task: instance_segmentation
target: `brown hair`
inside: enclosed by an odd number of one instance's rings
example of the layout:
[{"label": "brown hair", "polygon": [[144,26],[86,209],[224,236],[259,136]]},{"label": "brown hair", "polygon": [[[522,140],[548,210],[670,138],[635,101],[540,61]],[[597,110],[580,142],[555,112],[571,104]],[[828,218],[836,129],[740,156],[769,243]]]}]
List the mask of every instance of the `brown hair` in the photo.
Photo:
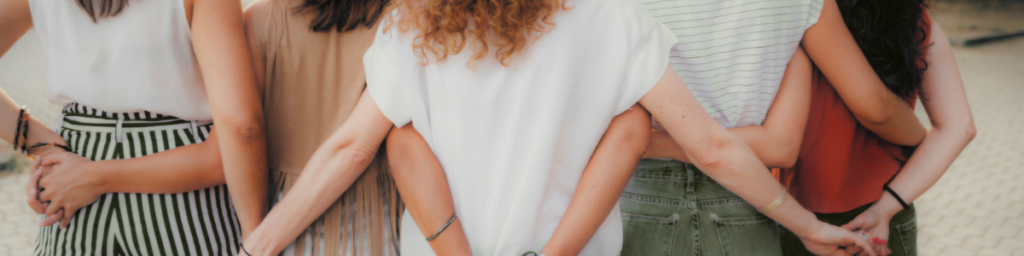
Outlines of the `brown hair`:
[{"label": "brown hair", "polygon": [[114,16],[121,12],[128,4],[128,0],[75,0],[78,5],[88,14],[94,23],[97,22],[98,18]]},{"label": "brown hair", "polygon": [[391,0],[305,0],[302,5],[298,7],[299,11],[312,11],[317,13],[310,24],[310,28],[314,31],[326,31],[334,28],[339,32],[349,31],[361,26],[369,28],[373,26],[379,18],[385,11]]},{"label": "brown hair", "polygon": [[564,0],[404,0],[397,7],[402,18],[397,24],[402,32],[414,29],[423,33],[415,38],[412,46],[419,55],[430,61],[444,62],[449,54],[459,54],[470,39],[474,53],[470,62],[481,59],[489,53],[489,46],[497,48],[495,58],[504,66],[508,66],[513,56],[542,34],[549,31],[555,24],[551,21],[553,13],[567,8]]}]

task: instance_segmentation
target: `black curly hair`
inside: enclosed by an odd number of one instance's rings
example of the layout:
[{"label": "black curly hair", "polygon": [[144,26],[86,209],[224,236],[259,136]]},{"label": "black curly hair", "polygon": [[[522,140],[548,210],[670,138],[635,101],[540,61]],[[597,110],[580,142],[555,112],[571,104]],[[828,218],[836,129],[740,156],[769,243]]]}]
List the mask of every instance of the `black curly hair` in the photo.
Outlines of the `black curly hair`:
[{"label": "black curly hair", "polygon": [[927,37],[923,24],[919,22],[924,10],[925,5],[924,0],[836,0],[845,23],[874,70],[884,83],[893,93],[905,97],[913,96],[921,86],[923,72],[927,67],[927,63],[923,66],[919,66],[918,61],[924,62],[921,47]]}]

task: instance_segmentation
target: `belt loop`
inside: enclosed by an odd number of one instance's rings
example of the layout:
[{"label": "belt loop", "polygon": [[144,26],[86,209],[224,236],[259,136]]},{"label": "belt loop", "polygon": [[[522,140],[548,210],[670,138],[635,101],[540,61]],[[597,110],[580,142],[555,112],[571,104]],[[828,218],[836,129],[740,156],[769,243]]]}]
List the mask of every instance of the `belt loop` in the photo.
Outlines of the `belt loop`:
[{"label": "belt loop", "polygon": [[122,126],[124,118],[124,113],[118,113],[117,115],[118,119],[116,124],[115,127],[115,136],[117,144],[122,142]]},{"label": "belt loop", "polygon": [[190,122],[193,135],[196,144],[197,143],[203,142],[200,139],[199,134],[200,130],[199,132],[197,122],[198,121],[192,120]]},{"label": "belt loop", "polygon": [[687,192],[693,192],[695,189],[695,183],[694,166],[690,164],[685,164],[686,168],[687,182]]}]

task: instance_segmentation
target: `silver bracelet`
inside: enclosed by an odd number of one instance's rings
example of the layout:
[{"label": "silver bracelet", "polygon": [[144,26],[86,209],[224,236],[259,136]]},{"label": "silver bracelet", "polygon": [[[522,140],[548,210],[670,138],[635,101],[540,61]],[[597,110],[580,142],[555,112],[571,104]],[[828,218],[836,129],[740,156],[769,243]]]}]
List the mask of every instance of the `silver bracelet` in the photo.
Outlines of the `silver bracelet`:
[{"label": "silver bracelet", "polygon": [[431,236],[427,238],[425,240],[429,242],[435,238],[448,227],[456,219],[456,215],[454,213],[450,219],[449,219],[447,223]]}]

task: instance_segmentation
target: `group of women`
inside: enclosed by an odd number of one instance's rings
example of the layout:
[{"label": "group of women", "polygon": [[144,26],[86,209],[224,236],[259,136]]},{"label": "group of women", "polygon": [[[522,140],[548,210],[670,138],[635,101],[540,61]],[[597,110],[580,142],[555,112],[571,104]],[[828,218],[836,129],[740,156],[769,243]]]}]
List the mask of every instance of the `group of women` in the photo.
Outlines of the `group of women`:
[{"label": "group of women", "polygon": [[[34,26],[48,63],[47,98],[64,106],[59,126],[49,130],[5,94],[0,100],[0,138],[36,158],[27,188],[28,204],[43,217],[34,254],[38,255],[917,255],[913,201],[934,184],[976,133],[949,42],[921,1],[791,0],[260,0],[242,10],[238,0],[0,0],[0,55]],[[926,130],[912,111],[919,97],[932,125]]]}]

